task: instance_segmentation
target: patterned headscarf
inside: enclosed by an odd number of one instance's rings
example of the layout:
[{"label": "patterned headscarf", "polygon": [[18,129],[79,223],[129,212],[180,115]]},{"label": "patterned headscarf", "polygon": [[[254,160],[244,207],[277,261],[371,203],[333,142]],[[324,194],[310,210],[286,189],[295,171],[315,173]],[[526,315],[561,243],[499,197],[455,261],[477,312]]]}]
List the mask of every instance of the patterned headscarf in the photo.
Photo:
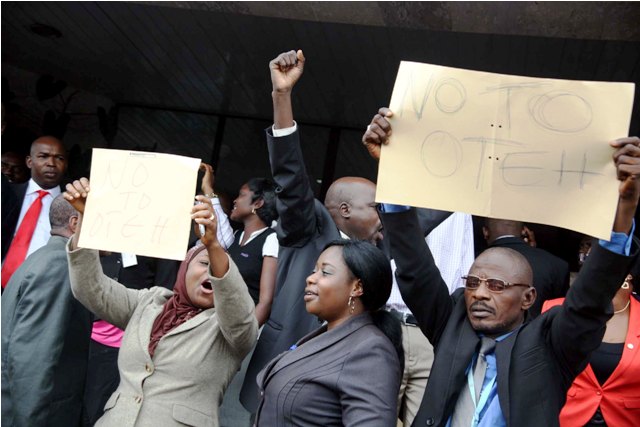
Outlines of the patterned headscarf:
[{"label": "patterned headscarf", "polygon": [[155,320],[152,328],[148,350],[152,358],[156,348],[160,339],[166,334],[186,321],[200,313],[202,309],[194,306],[188,295],[186,284],[186,275],[189,263],[201,252],[206,249],[204,245],[200,245],[194,247],[189,250],[184,261],[181,264],[177,275],[177,279],[174,285],[172,297],[166,301],[161,312]]}]

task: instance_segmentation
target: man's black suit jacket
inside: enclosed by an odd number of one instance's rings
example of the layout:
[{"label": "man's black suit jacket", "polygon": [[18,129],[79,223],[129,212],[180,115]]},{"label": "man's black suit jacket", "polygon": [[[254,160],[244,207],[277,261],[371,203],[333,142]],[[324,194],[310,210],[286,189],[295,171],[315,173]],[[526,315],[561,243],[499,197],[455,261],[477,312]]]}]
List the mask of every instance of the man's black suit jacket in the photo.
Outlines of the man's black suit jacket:
[{"label": "man's black suit jacket", "polygon": [[2,216],[2,236],[1,257],[3,261],[13,239],[19,217],[22,204],[28,183],[18,184],[9,183],[3,175],[2,177],[2,204],[1,208]]},{"label": "man's black suit jacket", "polygon": [[516,237],[506,237],[495,240],[489,247],[504,247],[513,249],[522,254],[529,262],[533,271],[533,285],[536,289],[537,293],[537,297],[535,303],[529,310],[530,315],[536,317],[541,314],[542,305],[544,301],[557,298],[564,297],[569,289],[569,267],[567,262],[542,249],[531,247],[521,239]]},{"label": "man's black suit jacket", "polygon": [[[628,272],[637,252],[637,245],[632,249],[633,257],[618,255],[596,245],[567,296],[564,305],[555,307],[531,321],[527,321],[514,333],[496,345],[498,395],[507,426],[516,427],[558,426],[558,414],[565,401],[565,395],[575,376],[585,368],[590,353],[600,345],[607,320],[613,315],[611,300]],[[479,338],[467,318],[463,288],[450,295],[417,226],[415,210],[406,212],[382,214],[382,219],[397,267],[396,276],[403,298],[415,316],[423,332],[435,347],[435,358],[425,393],[413,426],[445,426],[454,409],[460,391],[466,384],[465,372],[477,348]]]},{"label": "man's black suit jacket", "polygon": [[[23,202],[28,186],[29,181],[19,184],[8,183],[2,176],[2,205],[1,209],[2,219],[2,238],[1,254],[3,262],[12,241],[15,233]],[[60,187],[61,191],[65,191],[62,185]]]}]

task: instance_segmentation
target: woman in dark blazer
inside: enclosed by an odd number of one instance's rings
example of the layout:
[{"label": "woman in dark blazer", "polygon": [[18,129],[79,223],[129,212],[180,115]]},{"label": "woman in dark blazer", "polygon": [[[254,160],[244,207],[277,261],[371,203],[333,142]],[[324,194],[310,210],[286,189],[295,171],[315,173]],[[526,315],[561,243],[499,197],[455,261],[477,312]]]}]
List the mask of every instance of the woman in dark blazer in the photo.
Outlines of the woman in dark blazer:
[{"label": "woman in dark blazer", "polygon": [[390,263],[381,251],[369,243],[360,241],[340,240],[329,243],[318,259],[313,273],[308,277],[304,295],[306,309],[326,322],[324,326],[304,337],[285,352],[273,359],[260,373],[257,378],[261,399],[256,418],[257,426],[381,426],[395,426],[397,417],[396,403],[403,367],[401,330],[398,321],[382,308],[390,293],[392,280]]}]

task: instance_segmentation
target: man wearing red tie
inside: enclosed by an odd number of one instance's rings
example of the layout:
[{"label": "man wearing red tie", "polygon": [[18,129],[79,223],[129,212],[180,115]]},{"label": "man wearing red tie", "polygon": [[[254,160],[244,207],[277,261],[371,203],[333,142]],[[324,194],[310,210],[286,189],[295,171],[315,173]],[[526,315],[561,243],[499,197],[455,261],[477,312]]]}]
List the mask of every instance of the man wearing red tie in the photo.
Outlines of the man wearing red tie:
[{"label": "man wearing red tie", "polygon": [[26,183],[14,186],[17,203],[2,206],[2,262],[1,281],[3,290],[11,276],[28,255],[46,244],[50,237],[49,209],[54,198],[61,193],[60,185],[67,168],[67,160],[66,151],[60,140],[51,136],[44,136],[35,140],[31,146],[30,154],[27,158],[27,165],[31,171],[31,179]]}]

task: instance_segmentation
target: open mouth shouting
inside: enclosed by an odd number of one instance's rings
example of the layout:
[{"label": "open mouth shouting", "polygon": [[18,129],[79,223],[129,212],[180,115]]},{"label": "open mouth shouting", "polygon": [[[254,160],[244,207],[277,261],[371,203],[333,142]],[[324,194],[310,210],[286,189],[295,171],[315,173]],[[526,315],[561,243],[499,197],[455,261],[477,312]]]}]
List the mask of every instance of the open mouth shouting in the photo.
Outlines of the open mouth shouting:
[{"label": "open mouth shouting", "polygon": [[212,294],[213,292],[212,284],[210,280],[205,280],[200,284],[200,288],[203,293],[208,294]]}]

